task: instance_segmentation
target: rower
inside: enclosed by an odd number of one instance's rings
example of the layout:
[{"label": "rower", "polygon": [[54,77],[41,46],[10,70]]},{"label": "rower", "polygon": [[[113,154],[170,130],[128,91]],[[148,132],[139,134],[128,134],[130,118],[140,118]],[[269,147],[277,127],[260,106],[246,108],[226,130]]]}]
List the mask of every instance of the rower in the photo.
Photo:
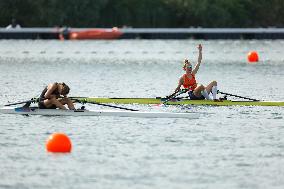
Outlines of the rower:
[{"label": "rower", "polygon": [[210,82],[207,86],[205,86],[196,82],[195,76],[199,69],[201,63],[202,57],[202,46],[203,45],[199,44],[198,49],[199,52],[197,64],[195,65],[194,69],[192,69],[192,65],[188,59],[184,59],[183,69],[186,73],[181,77],[180,77],[177,88],[176,88],[174,93],[170,96],[173,96],[177,94],[180,90],[181,86],[182,86],[186,89],[188,89],[188,93],[191,100],[204,100],[202,99],[212,100],[210,96],[209,95],[211,91],[213,98],[214,101],[220,101],[217,97],[217,82],[215,81]]},{"label": "rower", "polygon": [[59,83],[55,82],[57,83],[52,83],[47,86],[42,92],[39,98],[39,102],[38,105],[40,109],[57,109],[55,108],[63,109],[67,109],[64,105],[68,104],[67,105],[69,109],[74,110],[75,108],[73,103],[72,100],[67,97],[68,94],[70,90],[69,86],[64,83]]}]

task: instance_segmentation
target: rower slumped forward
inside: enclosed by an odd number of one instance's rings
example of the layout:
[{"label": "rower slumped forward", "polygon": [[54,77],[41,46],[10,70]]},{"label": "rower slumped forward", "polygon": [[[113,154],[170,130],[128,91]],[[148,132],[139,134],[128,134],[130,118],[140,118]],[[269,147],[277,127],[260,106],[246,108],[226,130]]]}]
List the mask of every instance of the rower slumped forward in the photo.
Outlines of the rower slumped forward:
[{"label": "rower slumped forward", "polygon": [[69,86],[64,83],[65,82],[59,83],[55,82],[57,83],[52,83],[47,86],[42,92],[39,98],[39,102],[38,105],[40,109],[55,109],[57,108],[66,110],[67,108],[64,106],[67,105],[70,110],[74,110],[75,108],[73,103],[72,100],[67,97],[68,94],[70,90]]},{"label": "rower slumped forward", "polygon": [[182,86],[186,89],[188,89],[188,94],[191,100],[204,100],[202,99],[212,100],[209,94],[212,93],[213,100],[216,101],[220,101],[217,97],[217,90],[218,92],[217,86],[217,82],[215,81],[210,82],[207,86],[201,85],[203,84],[198,84],[195,78],[195,76],[199,69],[202,59],[202,46],[200,43],[198,46],[198,50],[199,52],[197,64],[195,65],[194,69],[192,69],[192,65],[190,61],[187,59],[184,60],[183,69],[185,73],[179,80],[178,85],[175,90],[175,92],[171,95],[169,96],[174,96],[181,90],[181,86]]}]

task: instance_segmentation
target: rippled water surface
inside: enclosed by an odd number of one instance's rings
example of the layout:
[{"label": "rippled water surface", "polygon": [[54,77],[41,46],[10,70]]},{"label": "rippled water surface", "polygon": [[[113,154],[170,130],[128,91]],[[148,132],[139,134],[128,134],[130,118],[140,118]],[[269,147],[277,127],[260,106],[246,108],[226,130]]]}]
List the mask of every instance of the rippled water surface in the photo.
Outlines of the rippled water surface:
[{"label": "rippled water surface", "polygon": [[[200,112],[200,118],[192,120],[181,119],[98,117],[63,117],[0,115],[0,188],[172,188],[279,188],[284,188],[284,107],[175,107],[171,106],[157,107],[142,105],[125,105],[123,106],[150,111],[180,111]],[[197,59],[197,43],[203,43],[203,62],[197,75],[198,82],[206,84],[212,80],[217,80],[221,91],[259,99],[275,101],[284,101],[284,62],[283,49],[284,41],[221,41],[169,40],[128,40],[106,41],[46,41],[36,40],[32,41],[2,40],[0,44],[0,105],[17,101],[27,100],[38,95],[48,83],[65,81],[71,88],[70,96],[135,97],[152,97],[169,95],[175,88],[179,77],[183,74],[181,66],[183,58],[188,58],[194,63]],[[55,132],[65,132],[73,142],[72,154],[50,154],[45,151],[45,142],[49,135]],[[247,64],[246,55],[250,50],[258,50],[261,62],[255,64]],[[104,107],[87,106],[90,110]]]}]

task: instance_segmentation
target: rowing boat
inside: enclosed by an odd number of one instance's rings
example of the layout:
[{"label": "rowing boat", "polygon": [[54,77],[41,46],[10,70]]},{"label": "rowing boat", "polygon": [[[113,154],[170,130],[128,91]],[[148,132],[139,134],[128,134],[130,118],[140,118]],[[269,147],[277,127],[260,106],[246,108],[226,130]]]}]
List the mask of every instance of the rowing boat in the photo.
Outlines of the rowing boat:
[{"label": "rowing boat", "polygon": [[[244,101],[224,100],[220,102],[219,102],[211,100],[193,100],[182,98],[175,98],[166,102],[165,104],[170,105],[202,105],[223,106],[284,106],[284,102],[282,101]],[[86,98],[81,97],[77,98],[79,101],[83,101],[88,103],[92,102],[103,103],[128,104],[162,104],[165,99],[166,98],[112,98],[104,98],[90,97]]]},{"label": "rowing boat", "polygon": [[59,116],[108,116],[129,117],[151,118],[178,118],[195,119],[199,117],[197,113],[183,113],[163,112],[141,111],[130,111],[108,110],[87,110],[85,109],[81,110],[82,109],[76,110],[72,110],[50,109],[40,109],[36,107],[2,107],[4,108],[0,108],[0,113],[7,114],[33,115]]},{"label": "rowing boat", "polygon": [[107,29],[101,29],[97,28],[82,30],[71,30],[69,34],[69,39],[77,40],[80,39],[115,39],[119,38],[122,34],[122,33],[118,28],[114,27],[115,28]]}]

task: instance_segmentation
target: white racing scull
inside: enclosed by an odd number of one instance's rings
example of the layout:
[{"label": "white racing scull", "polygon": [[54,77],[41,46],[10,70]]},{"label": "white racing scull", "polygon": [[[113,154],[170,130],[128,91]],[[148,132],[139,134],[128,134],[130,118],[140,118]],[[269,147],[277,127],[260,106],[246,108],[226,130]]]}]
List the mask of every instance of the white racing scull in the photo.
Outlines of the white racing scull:
[{"label": "white racing scull", "polygon": [[192,112],[186,113],[163,112],[141,111],[136,111],[114,110],[84,110],[86,109],[80,110],[72,110],[50,109],[40,109],[36,107],[4,107],[0,108],[0,113],[7,114],[33,115],[59,116],[108,116],[129,117],[151,118],[178,118],[195,119],[199,117],[199,114],[195,113],[190,113]]}]

